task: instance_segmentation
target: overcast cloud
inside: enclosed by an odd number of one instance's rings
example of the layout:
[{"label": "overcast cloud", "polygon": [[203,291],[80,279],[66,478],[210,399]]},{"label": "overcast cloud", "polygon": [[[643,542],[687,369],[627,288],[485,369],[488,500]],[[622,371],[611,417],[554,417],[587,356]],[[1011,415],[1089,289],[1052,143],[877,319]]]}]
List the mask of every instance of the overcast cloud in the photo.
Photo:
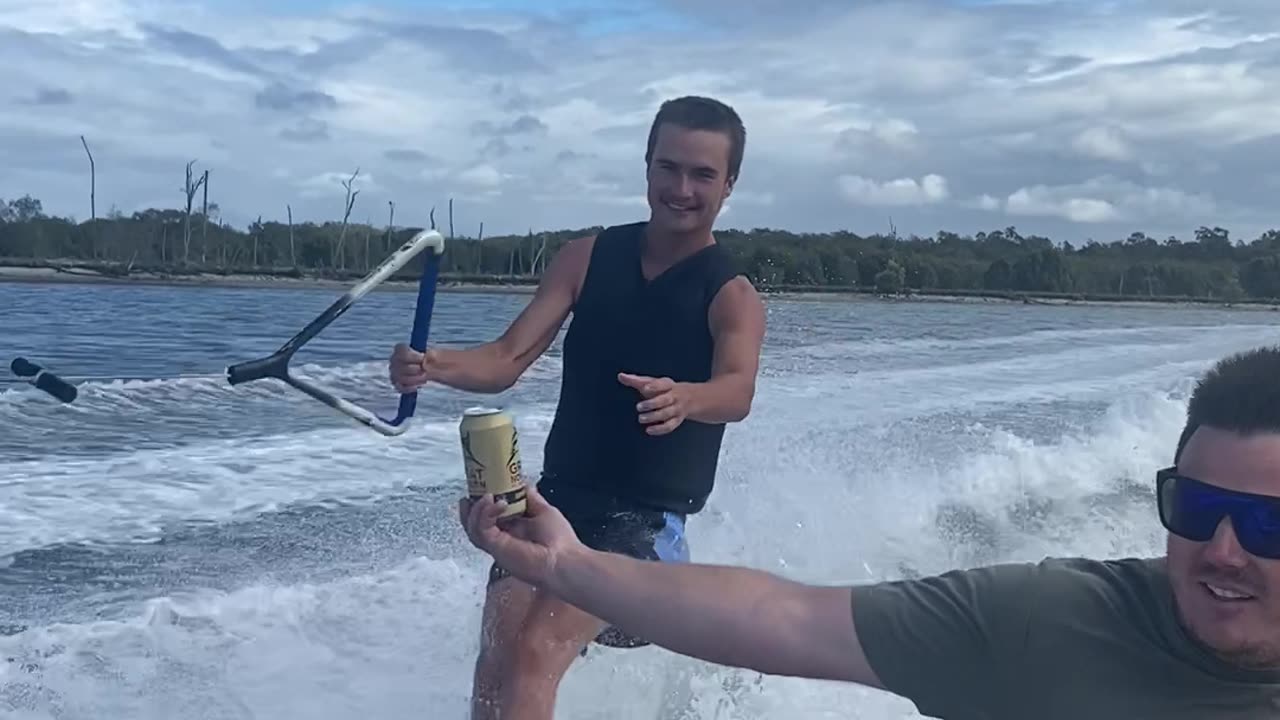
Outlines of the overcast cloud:
[{"label": "overcast cloud", "polygon": [[1009,226],[1066,240],[1123,238],[1133,231],[1188,238],[1198,225],[1222,225],[1246,240],[1280,223],[1272,209],[1280,192],[1280,19],[1273,0],[1125,2],[756,0],[551,1],[536,15],[492,1],[481,10],[432,2],[291,3],[0,0],[0,198],[34,194],[51,213],[88,217],[88,168],[78,135],[85,134],[98,162],[98,212],[179,205],[185,163],[210,172],[210,196],[228,222],[242,227],[256,217],[283,219],[290,202],[296,219],[341,219],[345,180],[359,166],[357,220],[386,221],[388,199],[396,202],[396,224],[424,225],[433,203],[438,221],[451,196],[459,231],[473,234],[483,220],[486,235],[624,222],[644,217],[643,154],[648,125],[661,100],[685,93],[711,94],[736,106],[749,129],[743,175],[721,226],[883,232],[892,221],[900,233],[968,232]]}]

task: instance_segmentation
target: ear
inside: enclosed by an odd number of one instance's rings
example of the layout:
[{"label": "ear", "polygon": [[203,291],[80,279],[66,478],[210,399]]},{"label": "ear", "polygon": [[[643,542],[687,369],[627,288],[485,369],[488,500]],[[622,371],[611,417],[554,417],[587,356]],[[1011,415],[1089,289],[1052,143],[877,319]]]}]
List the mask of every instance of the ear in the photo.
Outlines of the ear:
[{"label": "ear", "polygon": [[723,199],[727,200],[731,196],[736,181],[736,177],[729,177],[726,183]]}]

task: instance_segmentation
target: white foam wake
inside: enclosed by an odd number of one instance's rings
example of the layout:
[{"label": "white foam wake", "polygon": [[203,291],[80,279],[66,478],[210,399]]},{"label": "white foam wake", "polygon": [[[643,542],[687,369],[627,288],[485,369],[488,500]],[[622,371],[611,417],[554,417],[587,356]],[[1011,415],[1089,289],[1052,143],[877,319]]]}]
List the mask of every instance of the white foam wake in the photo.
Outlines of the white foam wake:
[{"label": "white foam wake", "polygon": [[[89,457],[9,463],[0,482],[0,557],[15,551],[59,542],[137,540],[155,538],[168,523],[191,521],[222,521],[275,509],[283,505],[358,495],[370,498],[397,492],[410,486],[427,487],[454,483],[462,487],[461,462],[456,421],[417,422],[402,437],[390,438],[350,427],[192,443],[184,447],[142,450]],[[544,436],[551,417],[546,407],[517,408],[519,430],[533,437]],[[541,444],[530,441],[522,452],[532,465],[540,464]]]},{"label": "white foam wake", "polygon": [[[1157,393],[1134,395],[1116,403],[1099,423],[1052,443],[1038,443],[1012,432],[973,426],[963,440],[912,435],[909,426],[847,444],[831,441],[850,426],[835,421],[830,436],[810,426],[786,428],[769,438],[747,433],[732,436],[725,458],[725,478],[707,512],[689,524],[695,560],[757,566],[795,578],[827,583],[878,580],[995,560],[1036,559],[1047,553],[1108,555],[1158,552],[1158,531],[1150,500],[1140,489],[1169,450],[1181,423],[1182,399]],[[30,717],[302,717],[315,718],[430,716],[442,720],[465,719],[485,563],[478,552],[470,551],[448,560],[410,559],[388,571],[317,585],[256,585],[228,593],[201,592],[153,600],[128,621],[39,627],[0,641],[0,682],[9,701],[28,708]],[[572,670],[561,690],[561,717],[790,720],[799,717],[916,718],[907,702],[877,692],[719,668],[650,648],[631,652],[597,650]],[[972,451],[951,456],[945,448],[958,442]]]}]

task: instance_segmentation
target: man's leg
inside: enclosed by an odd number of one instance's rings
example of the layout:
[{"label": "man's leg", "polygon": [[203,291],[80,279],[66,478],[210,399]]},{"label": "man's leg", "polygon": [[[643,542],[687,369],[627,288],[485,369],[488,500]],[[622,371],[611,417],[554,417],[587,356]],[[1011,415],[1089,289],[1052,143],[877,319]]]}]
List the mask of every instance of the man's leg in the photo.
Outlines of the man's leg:
[{"label": "man's leg", "polygon": [[565,674],[587,645],[605,626],[600,620],[544,592],[536,592],[509,656],[500,692],[500,720],[552,720],[559,686]]},{"label": "man's leg", "polygon": [[[477,662],[472,720],[552,720],[558,687],[569,668],[593,640],[607,646],[622,648],[647,645],[645,640],[623,636],[605,625],[602,621],[545,593],[540,593],[495,566],[491,571],[485,607],[480,656]],[[583,542],[594,549],[647,559],[676,562],[689,560],[682,516],[650,510],[618,509],[614,500],[611,508],[593,497],[584,504],[553,492],[545,496],[560,508]]]},{"label": "man's leg", "polygon": [[599,620],[495,569],[487,594],[482,624],[481,649],[476,663],[472,701],[472,720],[551,720],[559,684],[574,660],[604,625]]},{"label": "man's leg", "polygon": [[480,647],[474,669],[471,720],[499,720],[498,704],[509,655],[533,600],[534,590],[531,586],[494,568],[490,574],[481,622]]}]

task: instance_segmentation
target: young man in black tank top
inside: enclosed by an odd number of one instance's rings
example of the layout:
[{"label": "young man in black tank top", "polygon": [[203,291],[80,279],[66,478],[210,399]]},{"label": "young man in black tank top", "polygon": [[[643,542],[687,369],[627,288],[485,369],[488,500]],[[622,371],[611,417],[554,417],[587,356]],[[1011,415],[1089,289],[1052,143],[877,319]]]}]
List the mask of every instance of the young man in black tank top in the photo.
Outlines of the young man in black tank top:
[{"label": "young man in black tank top", "polygon": [[[423,355],[397,345],[390,362],[392,382],[402,391],[433,382],[472,392],[495,393],[510,387],[547,348],[570,313],[559,407],[546,444],[540,494],[562,511],[584,542],[597,549],[645,559],[680,562],[689,559],[683,531],[685,517],[702,509],[712,489],[725,424],[746,418],[752,403],[765,325],[763,302],[749,281],[734,270],[728,255],[711,234],[714,221],[737,180],[746,139],[742,123],[731,107],[707,98],[687,97],[665,102],[652,123],[646,155],[649,221],[609,227],[597,236],[571,241],[555,256],[531,302],[498,340],[468,350],[430,350]],[[495,563],[490,571],[472,699],[472,718],[551,720],[558,684],[576,657],[593,641],[617,647],[639,646],[646,640],[612,632],[602,621],[512,576]]]}]

